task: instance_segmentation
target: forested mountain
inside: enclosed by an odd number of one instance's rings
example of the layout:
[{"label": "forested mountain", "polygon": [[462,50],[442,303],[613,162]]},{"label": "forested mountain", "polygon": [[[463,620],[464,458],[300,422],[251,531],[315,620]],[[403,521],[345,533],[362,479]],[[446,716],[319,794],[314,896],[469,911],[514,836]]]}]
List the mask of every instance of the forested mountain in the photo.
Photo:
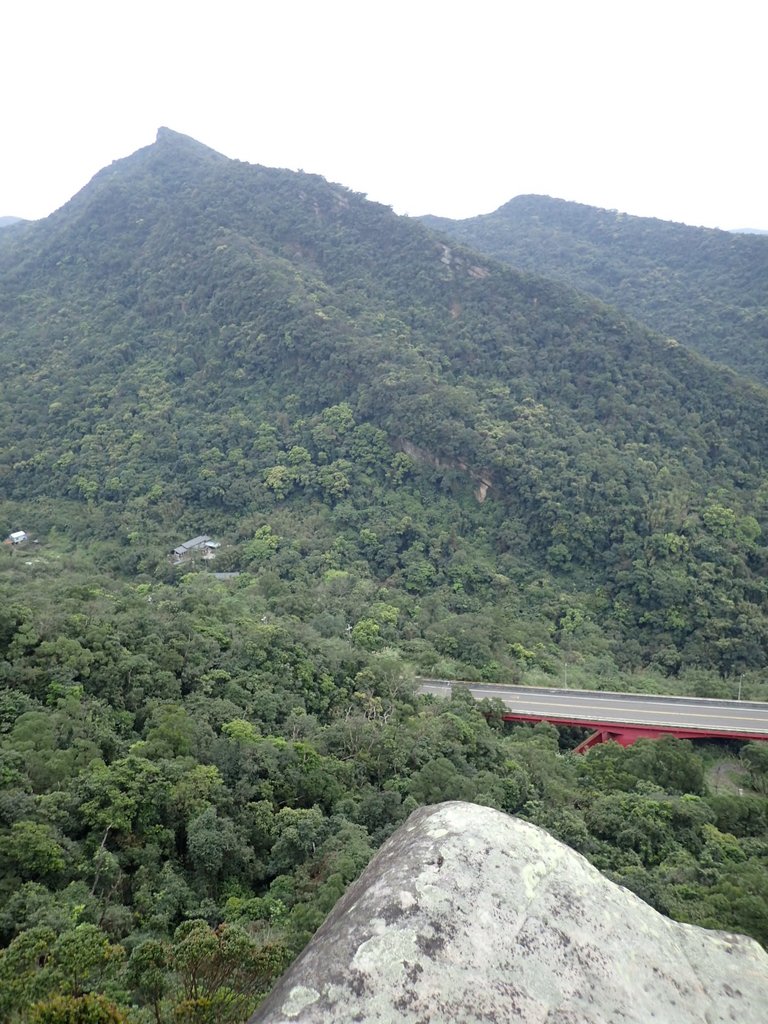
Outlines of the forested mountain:
[{"label": "forested mountain", "polygon": [[[0,481],[7,500],[35,506],[37,529],[55,526],[121,540],[126,565],[158,565],[183,532],[236,532],[245,539],[267,526],[297,543],[311,510],[314,554],[335,570],[361,563],[375,580],[410,595],[453,592],[449,607],[461,616],[510,601],[513,621],[520,613],[520,582],[554,574],[591,595],[585,615],[597,624],[620,665],[713,666],[725,673],[765,664],[768,623],[764,609],[762,522],[768,415],[765,393],[579,294],[442,243],[421,226],[321,178],[232,162],[187,138],[162,130],[155,144],[106,169],[56,215],[15,231],[13,244],[0,247],[0,347],[9,370],[0,381]],[[476,669],[498,659],[506,643],[545,642],[533,625],[469,655],[460,644],[443,644]],[[550,610],[552,636],[568,612]]]},{"label": "forested mountain", "polygon": [[[548,728],[506,730],[493,705],[480,709],[461,692],[442,704],[415,694],[414,672],[470,679],[535,681],[719,695],[765,697],[767,392],[591,298],[474,252],[320,177],[238,163],[163,128],[154,144],[105,169],[51,218],[0,231],[0,531],[0,557],[0,1022],[70,1020],[209,1023],[242,1020],[381,843],[417,805],[456,797],[500,807],[543,825],[666,913],[697,923],[742,930],[768,942],[766,765],[759,743],[744,749],[744,800],[708,794],[702,757],[677,740],[564,758],[577,737]],[[220,541],[215,560],[171,564],[171,550],[200,533]]]},{"label": "forested mountain", "polygon": [[543,196],[518,196],[491,214],[457,221],[434,217],[421,218],[428,225],[465,244],[517,267],[567,283],[611,304],[708,357],[764,382],[768,381],[768,240],[759,233],[739,234],[644,218]]}]

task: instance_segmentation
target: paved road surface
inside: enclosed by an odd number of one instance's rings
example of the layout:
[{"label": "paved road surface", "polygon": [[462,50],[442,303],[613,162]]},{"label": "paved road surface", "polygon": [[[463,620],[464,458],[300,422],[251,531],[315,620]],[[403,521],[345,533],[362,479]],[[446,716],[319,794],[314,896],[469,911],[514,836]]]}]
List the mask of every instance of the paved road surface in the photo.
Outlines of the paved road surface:
[{"label": "paved road surface", "polygon": [[768,703],[602,692],[536,687],[524,687],[452,682],[447,680],[419,678],[421,692],[447,697],[453,685],[466,686],[475,698],[499,698],[507,705],[512,713],[538,715],[551,719],[577,720],[582,722],[629,724],[709,731],[744,733],[768,737]]}]

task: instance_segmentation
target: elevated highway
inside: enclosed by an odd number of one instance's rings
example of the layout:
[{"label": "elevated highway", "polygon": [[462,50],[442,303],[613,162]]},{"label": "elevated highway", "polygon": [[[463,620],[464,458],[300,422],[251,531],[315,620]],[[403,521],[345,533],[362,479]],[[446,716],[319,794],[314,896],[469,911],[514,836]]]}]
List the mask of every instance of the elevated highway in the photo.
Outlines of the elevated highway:
[{"label": "elevated highway", "polygon": [[420,692],[446,697],[454,686],[466,688],[475,699],[499,699],[505,706],[504,720],[527,722],[546,721],[556,725],[576,726],[593,730],[593,734],[575,749],[582,751],[598,743],[613,739],[625,747],[640,738],[657,738],[666,734],[684,738],[726,738],[746,740],[768,740],[768,703],[742,701],[538,687],[527,687],[472,683],[419,677]]}]

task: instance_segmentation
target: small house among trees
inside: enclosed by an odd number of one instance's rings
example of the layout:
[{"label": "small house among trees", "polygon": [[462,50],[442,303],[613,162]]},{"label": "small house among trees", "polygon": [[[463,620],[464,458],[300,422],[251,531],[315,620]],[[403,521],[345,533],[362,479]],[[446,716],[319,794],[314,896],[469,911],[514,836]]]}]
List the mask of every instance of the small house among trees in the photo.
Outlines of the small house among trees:
[{"label": "small house among trees", "polygon": [[17,545],[25,542],[29,539],[28,535],[25,531],[21,530],[10,533],[4,542],[6,544]]},{"label": "small house among trees", "polygon": [[214,558],[221,545],[206,535],[200,535],[180,545],[173,550],[171,557],[172,563],[176,565],[198,558],[209,560]]}]

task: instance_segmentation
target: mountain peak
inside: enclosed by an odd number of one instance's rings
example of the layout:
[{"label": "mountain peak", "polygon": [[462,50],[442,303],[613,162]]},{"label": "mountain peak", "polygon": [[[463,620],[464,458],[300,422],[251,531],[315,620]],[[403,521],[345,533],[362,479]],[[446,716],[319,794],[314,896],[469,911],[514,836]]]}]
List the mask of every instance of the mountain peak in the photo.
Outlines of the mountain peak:
[{"label": "mountain peak", "polygon": [[168,140],[170,141],[180,139],[191,139],[191,137],[178,132],[165,126],[160,126],[157,131],[156,141],[159,142]]},{"label": "mountain peak", "polygon": [[189,136],[164,126],[158,127],[155,142],[112,164],[113,169],[117,166],[153,165],[171,163],[178,167],[197,165],[207,167],[228,163],[230,159],[219,152]]},{"label": "mountain peak", "polygon": [[166,150],[171,148],[179,152],[195,153],[199,155],[205,154],[213,156],[221,160],[229,159],[222,154],[189,136],[164,126],[158,128],[154,146],[147,147],[148,149],[159,148]]},{"label": "mountain peak", "polygon": [[85,187],[57,212],[67,213],[80,212],[95,199],[103,200],[117,188],[130,187],[136,195],[155,196],[171,193],[193,183],[199,185],[218,169],[231,162],[226,156],[188,136],[161,125],[158,130],[155,141],[122,158],[116,160],[98,172]]}]

